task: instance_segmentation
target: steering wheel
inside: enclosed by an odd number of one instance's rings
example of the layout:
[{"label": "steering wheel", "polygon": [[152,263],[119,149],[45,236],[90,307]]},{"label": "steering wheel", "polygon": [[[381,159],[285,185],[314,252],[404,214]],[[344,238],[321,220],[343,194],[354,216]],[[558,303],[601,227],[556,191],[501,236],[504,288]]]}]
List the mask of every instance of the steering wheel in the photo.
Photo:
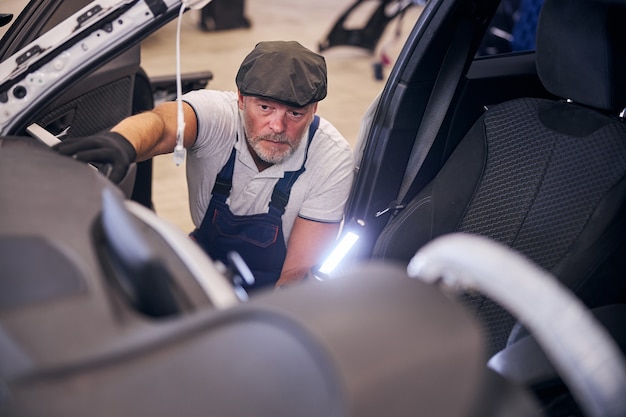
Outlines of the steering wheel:
[{"label": "steering wheel", "polygon": [[583,411],[590,417],[617,417],[626,415],[626,361],[613,339],[591,314],[581,301],[575,296],[552,275],[509,248],[484,237],[460,233],[439,237],[420,249],[409,263],[407,271],[410,276],[431,283],[439,283],[444,286],[462,290],[475,289],[489,297],[515,316],[534,337]]}]

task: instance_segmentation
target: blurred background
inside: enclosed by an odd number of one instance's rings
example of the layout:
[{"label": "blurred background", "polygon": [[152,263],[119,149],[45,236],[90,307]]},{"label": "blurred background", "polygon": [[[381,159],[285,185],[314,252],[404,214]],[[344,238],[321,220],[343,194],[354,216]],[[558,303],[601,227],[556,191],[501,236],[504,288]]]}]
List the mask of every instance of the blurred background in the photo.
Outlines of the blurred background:
[{"label": "blurred background", "polygon": [[[206,88],[221,90],[235,90],[235,75],[242,60],[259,41],[276,40],[296,40],[306,47],[325,56],[328,68],[328,97],[318,105],[318,114],[332,122],[354,147],[356,141],[362,116],[372,101],[381,90],[406,38],[422,10],[420,2],[365,0],[319,0],[308,2],[293,0],[214,0],[205,11],[190,10],[183,17],[181,31],[181,73],[209,71],[214,75]],[[153,197],[154,207],[158,215],[168,220],[187,233],[194,227],[189,214],[184,166],[175,166],[171,154],[155,157],[154,168]],[[142,42],[142,66],[150,78],[176,73],[176,21],[172,21]],[[341,26],[347,30],[363,28],[382,3],[388,4],[386,16],[396,16],[388,21],[373,48],[341,44],[337,44],[321,51],[319,46],[329,39],[330,31],[338,20],[351,6],[356,5]],[[22,0],[1,0],[0,12],[18,14],[28,1]],[[404,5],[410,4],[403,12],[398,14],[398,9]],[[7,28],[0,28],[1,36]]]}]

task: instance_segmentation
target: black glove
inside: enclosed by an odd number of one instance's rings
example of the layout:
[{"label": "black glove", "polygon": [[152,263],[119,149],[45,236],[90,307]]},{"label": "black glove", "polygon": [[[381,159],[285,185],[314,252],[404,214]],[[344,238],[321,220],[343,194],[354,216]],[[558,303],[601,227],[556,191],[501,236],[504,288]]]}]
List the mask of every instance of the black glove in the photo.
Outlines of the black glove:
[{"label": "black glove", "polygon": [[101,134],[84,137],[75,137],[67,138],[60,143],[53,146],[52,148],[60,153],[88,163],[90,162],[98,164],[108,164],[110,167],[108,174],[109,179],[115,183],[119,183],[124,177],[130,164],[136,160],[136,152],[133,146],[128,140],[118,133],[112,132],[106,132]]}]

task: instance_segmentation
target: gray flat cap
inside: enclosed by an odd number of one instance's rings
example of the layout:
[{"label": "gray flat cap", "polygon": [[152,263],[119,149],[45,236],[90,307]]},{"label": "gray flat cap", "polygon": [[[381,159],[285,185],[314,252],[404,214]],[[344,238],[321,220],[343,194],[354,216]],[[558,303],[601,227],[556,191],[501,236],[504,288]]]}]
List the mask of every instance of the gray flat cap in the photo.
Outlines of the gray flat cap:
[{"label": "gray flat cap", "polygon": [[264,97],[299,107],[322,100],[327,94],[327,71],[324,57],[313,52],[294,41],[273,41],[258,43],[250,54],[244,59],[236,76],[236,84],[241,94]]}]

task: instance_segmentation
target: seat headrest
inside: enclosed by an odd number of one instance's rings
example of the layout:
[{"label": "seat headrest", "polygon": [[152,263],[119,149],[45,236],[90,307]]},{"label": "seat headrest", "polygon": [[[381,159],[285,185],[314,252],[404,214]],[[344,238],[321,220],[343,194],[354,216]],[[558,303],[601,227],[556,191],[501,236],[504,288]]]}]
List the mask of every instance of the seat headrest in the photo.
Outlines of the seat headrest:
[{"label": "seat headrest", "polygon": [[608,111],[618,112],[626,106],[626,5],[622,2],[594,0],[545,0],[537,25],[536,58],[537,70],[542,83],[549,92],[559,97],[572,100],[577,103]]}]

